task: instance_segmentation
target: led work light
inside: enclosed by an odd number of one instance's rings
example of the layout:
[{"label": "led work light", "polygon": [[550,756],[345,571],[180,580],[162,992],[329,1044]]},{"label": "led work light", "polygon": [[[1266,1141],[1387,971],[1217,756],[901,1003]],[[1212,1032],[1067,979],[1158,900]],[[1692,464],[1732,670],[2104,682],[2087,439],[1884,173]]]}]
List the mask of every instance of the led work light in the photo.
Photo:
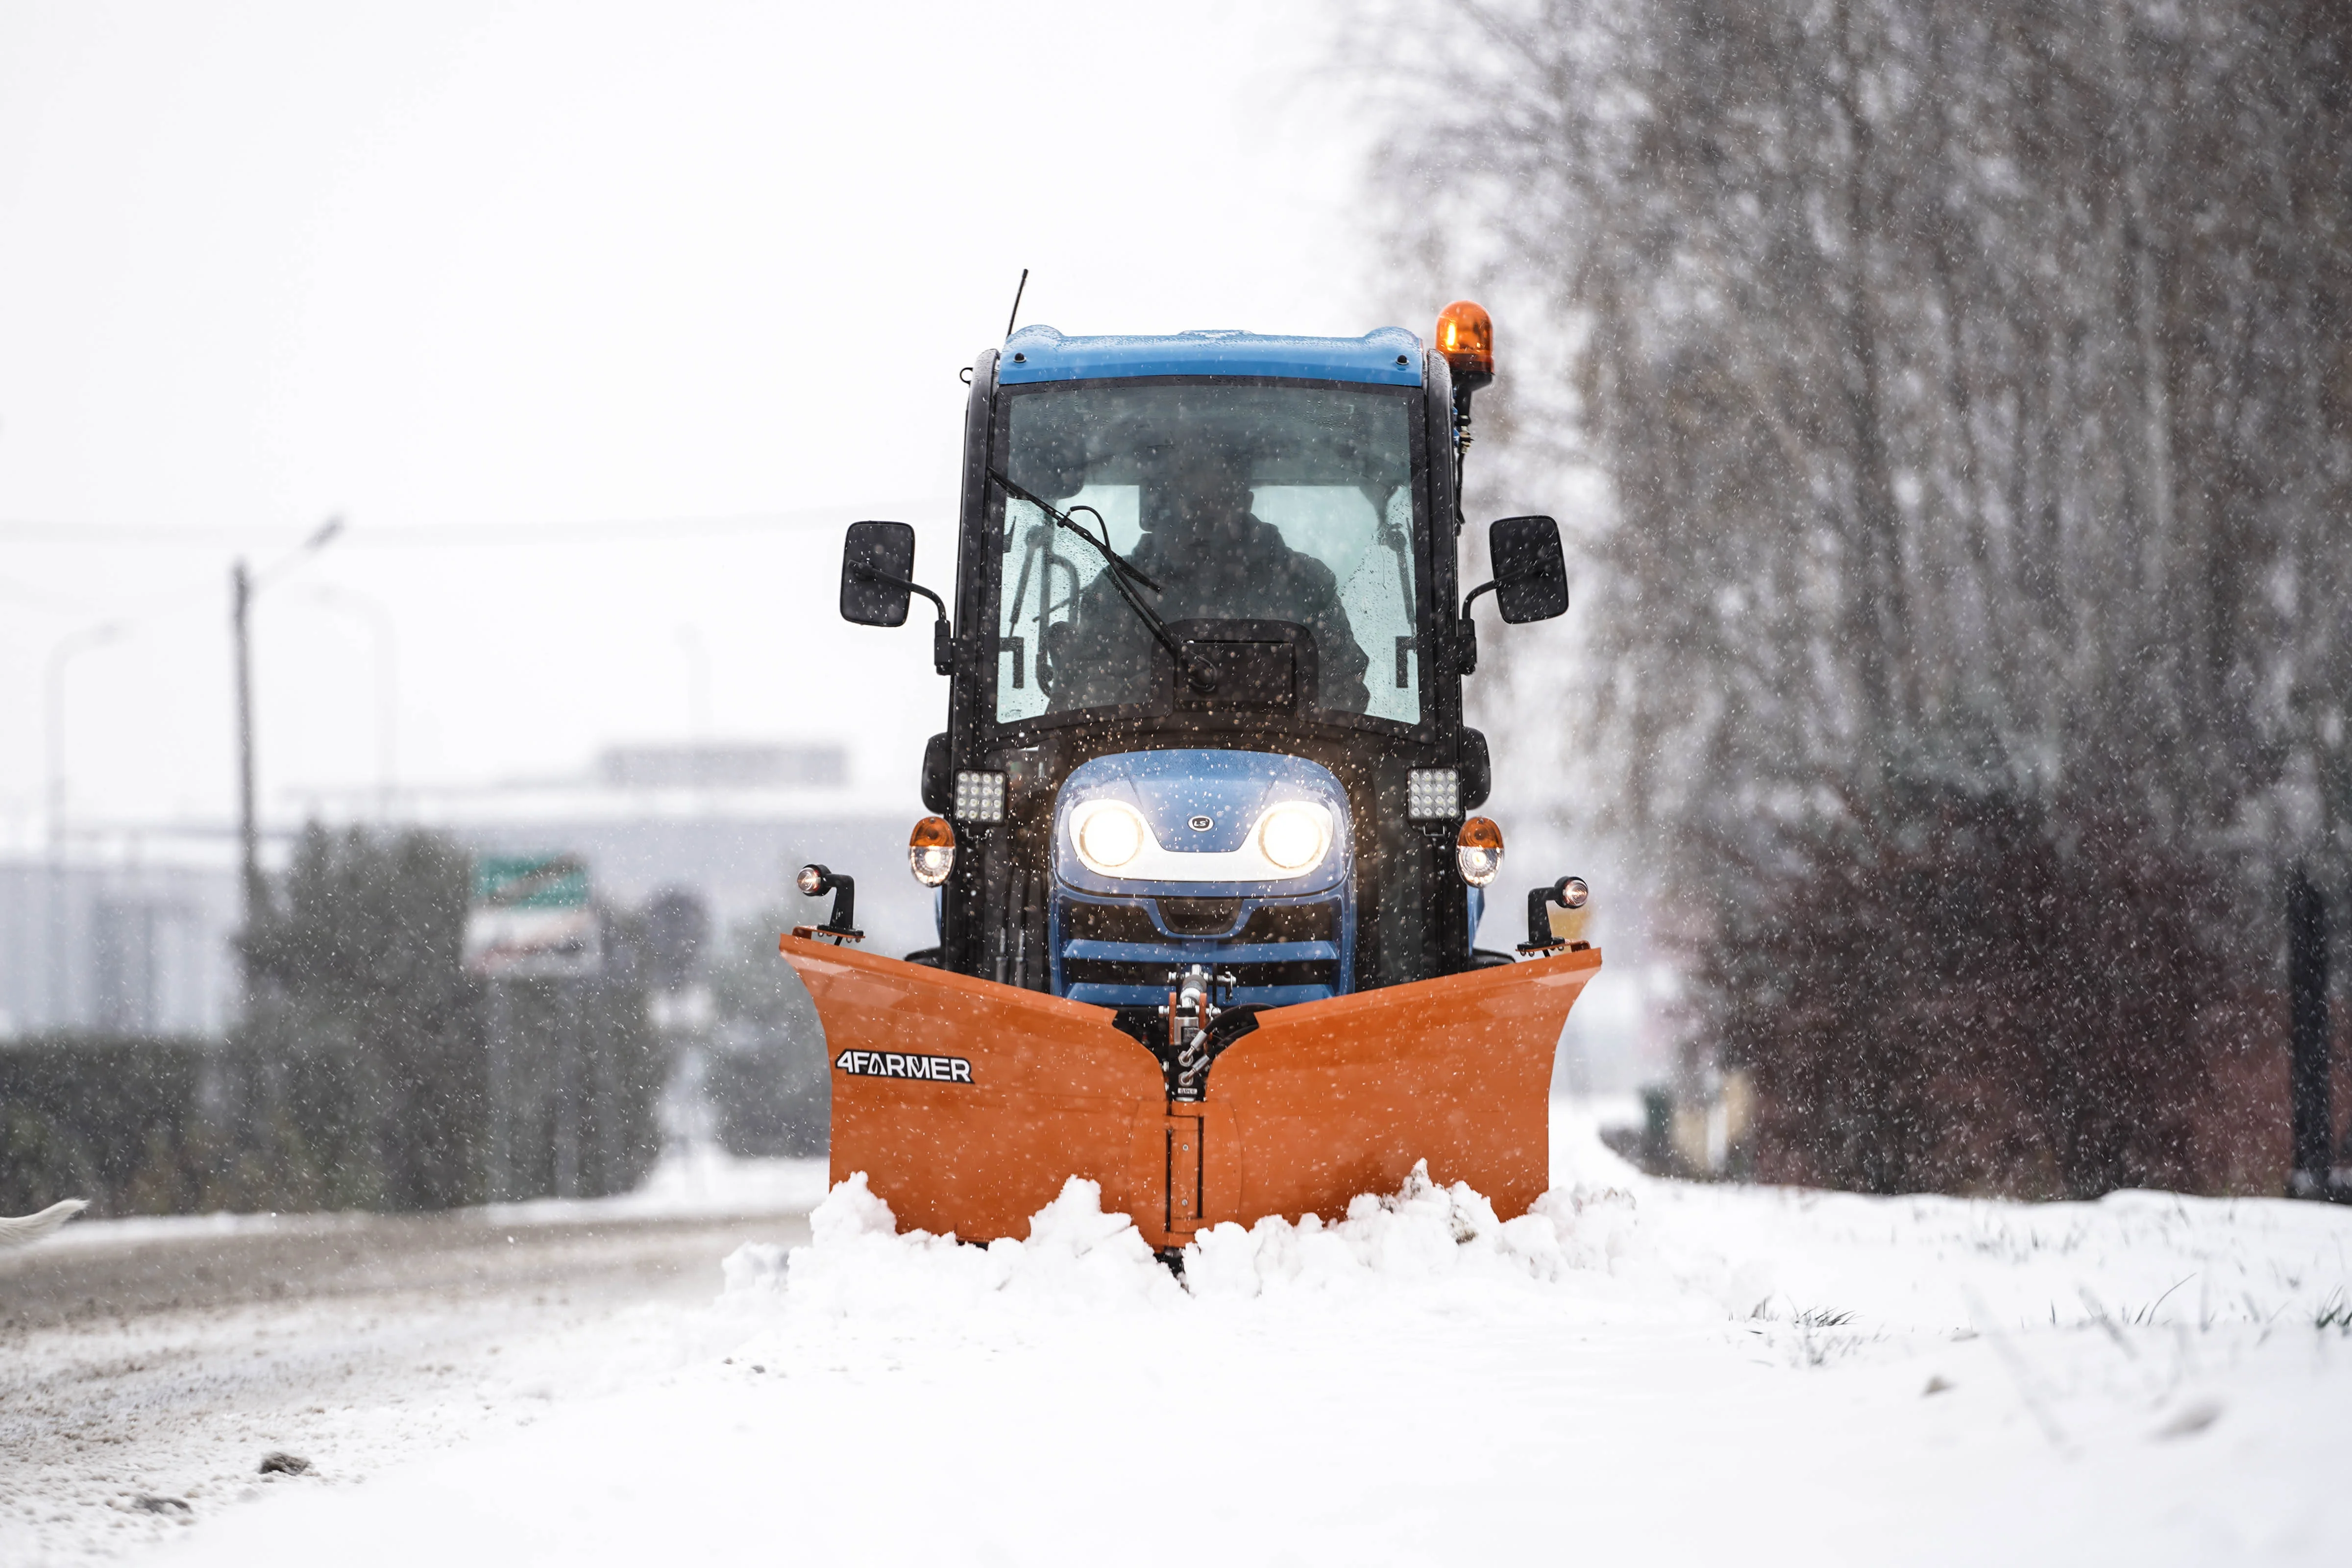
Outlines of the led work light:
[{"label": "led work light", "polygon": [[954,777],[952,814],[959,820],[976,823],[991,823],[1003,820],[1005,809],[1005,776],[1002,773],[961,771]]},{"label": "led work light", "polygon": [[1408,817],[1413,820],[1449,820],[1461,816],[1459,772],[1454,768],[1414,769],[1408,774]]}]

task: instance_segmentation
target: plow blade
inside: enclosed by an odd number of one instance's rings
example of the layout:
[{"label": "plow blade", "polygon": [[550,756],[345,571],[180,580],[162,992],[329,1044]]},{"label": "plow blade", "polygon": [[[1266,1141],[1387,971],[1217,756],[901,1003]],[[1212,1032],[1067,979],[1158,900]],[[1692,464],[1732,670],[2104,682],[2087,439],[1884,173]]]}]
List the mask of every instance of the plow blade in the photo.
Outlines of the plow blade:
[{"label": "plow blade", "polygon": [[1204,1105],[1229,1123],[1223,1157],[1208,1162],[1218,1175],[1211,1219],[1339,1215],[1354,1194],[1393,1193],[1422,1158],[1438,1183],[1469,1182],[1507,1220],[1522,1213],[1548,1188],[1549,1089],[1557,1044],[1570,1006],[1601,963],[1597,949],[1275,1009],[1220,1057],[1210,1071]]},{"label": "plow blade", "polygon": [[1139,1128],[1164,1121],[1165,1095],[1160,1064],[1143,1046],[1113,1026],[1111,1010],[788,935],[780,945],[812,994],[823,1024],[832,1068],[831,1178],[835,1184],[862,1170],[902,1226],[977,1240],[1026,1236],[1027,1222],[1075,1173],[1101,1183],[1105,1211],[1148,1206],[1159,1194],[1137,1185]]},{"label": "plow blade", "polygon": [[1258,1013],[1255,1026],[1216,1058],[1201,1102],[1170,1102],[1158,1058],[1113,1025],[1111,1010],[789,936],[780,946],[809,988],[825,1030],[833,1088],[831,1174],[835,1183],[861,1170],[903,1226],[978,1240],[1026,1236],[1027,1222],[1075,1174],[1100,1183],[1105,1211],[1127,1213],[1155,1248],[1181,1245],[1205,1226],[1276,1215],[1339,1216],[1357,1194],[1393,1192],[1419,1159],[1439,1182],[1468,1181],[1507,1218],[1525,1211],[1549,1183],[1549,1086],[1556,1042],[1571,1005],[1601,960],[1593,950]]}]

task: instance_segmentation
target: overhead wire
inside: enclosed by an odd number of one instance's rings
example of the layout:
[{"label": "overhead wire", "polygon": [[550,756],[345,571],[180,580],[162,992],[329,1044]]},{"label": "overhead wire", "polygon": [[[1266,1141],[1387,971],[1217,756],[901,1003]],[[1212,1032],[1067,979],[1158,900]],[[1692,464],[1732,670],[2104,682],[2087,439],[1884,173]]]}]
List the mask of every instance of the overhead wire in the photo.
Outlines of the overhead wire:
[{"label": "overhead wire", "polygon": [[[952,503],[936,496],[873,506],[839,505],[780,511],[694,516],[511,523],[376,524],[345,529],[341,537],[345,547],[437,548],[616,542],[809,528],[851,521],[862,511],[952,510]],[[136,523],[75,523],[49,520],[0,519],[0,542],[106,547],[258,548],[278,542],[298,544],[308,533],[291,529]]]}]

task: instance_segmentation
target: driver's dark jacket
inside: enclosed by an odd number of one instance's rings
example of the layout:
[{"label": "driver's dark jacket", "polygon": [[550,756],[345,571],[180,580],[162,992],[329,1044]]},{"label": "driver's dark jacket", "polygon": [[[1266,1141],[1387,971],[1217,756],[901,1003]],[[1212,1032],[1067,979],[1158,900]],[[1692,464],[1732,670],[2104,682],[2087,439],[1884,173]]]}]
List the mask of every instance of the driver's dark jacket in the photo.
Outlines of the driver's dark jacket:
[{"label": "driver's dark jacket", "polygon": [[[1136,592],[1166,623],[1190,619],[1261,619],[1306,626],[1317,644],[1320,690],[1315,704],[1326,710],[1360,713],[1368,707],[1367,657],[1352,632],[1333,572],[1318,559],[1291,548],[1276,529],[1250,513],[1213,529],[1210,542],[1173,545],[1158,531],[1146,531],[1127,558],[1162,586],[1160,595],[1137,585]],[[1120,597],[1105,569],[1080,593],[1074,619],[1048,638],[1049,693],[1052,710],[1153,701],[1154,639],[1149,627]]]}]

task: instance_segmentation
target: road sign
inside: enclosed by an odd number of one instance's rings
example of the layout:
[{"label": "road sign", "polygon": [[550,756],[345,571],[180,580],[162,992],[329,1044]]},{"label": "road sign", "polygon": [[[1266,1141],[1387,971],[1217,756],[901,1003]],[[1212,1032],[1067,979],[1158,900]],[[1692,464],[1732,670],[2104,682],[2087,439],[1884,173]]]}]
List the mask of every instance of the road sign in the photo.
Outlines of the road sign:
[{"label": "road sign", "polygon": [[586,868],[577,857],[566,855],[488,856],[477,859],[464,947],[465,962],[471,972],[487,976],[570,975],[593,972],[601,961],[597,918],[592,906]]}]

